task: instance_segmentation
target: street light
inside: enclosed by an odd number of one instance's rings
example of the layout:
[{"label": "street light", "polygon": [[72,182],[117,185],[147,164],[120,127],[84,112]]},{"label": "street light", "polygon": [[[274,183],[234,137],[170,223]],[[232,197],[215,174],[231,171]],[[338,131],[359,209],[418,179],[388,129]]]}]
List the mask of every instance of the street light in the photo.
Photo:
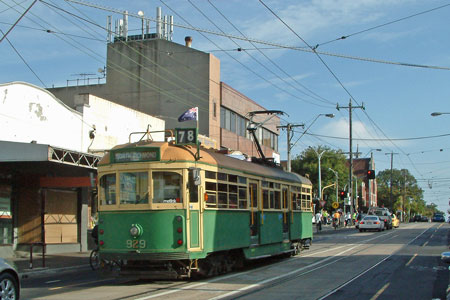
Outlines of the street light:
[{"label": "street light", "polygon": [[432,115],[430,116],[436,117],[434,116],[439,116],[443,114],[450,114],[450,112],[434,112],[430,114]]},{"label": "street light", "polygon": [[318,196],[319,200],[322,200],[321,189],[321,158],[322,156],[325,152],[325,150],[324,150],[321,152],[320,153],[315,150],[315,149],[311,147],[316,154],[318,158]]},{"label": "street light", "polygon": [[300,139],[309,129],[315,122],[320,116],[325,116],[329,118],[334,118],[335,115],[331,113],[329,114],[320,114],[315,117],[315,118],[305,130],[297,140],[293,143],[291,147],[294,147],[295,145]]}]

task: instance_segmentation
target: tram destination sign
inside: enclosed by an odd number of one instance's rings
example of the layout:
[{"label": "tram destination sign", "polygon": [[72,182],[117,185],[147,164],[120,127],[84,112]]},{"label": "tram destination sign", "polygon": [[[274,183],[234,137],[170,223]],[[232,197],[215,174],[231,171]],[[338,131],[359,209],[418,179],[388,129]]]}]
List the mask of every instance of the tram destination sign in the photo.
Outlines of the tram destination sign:
[{"label": "tram destination sign", "polygon": [[198,135],[197,128],[176,128],[176,144],[184,145],[189,144],[191,144],[196,145],[197,143]]},{"label": "tram destination sign", "polygon": [[140,148],[124,148],[111,151],[111,163],[120,163],[135,162],[156,161],[160,161],[160,149],[153,147],[144,147]]}]

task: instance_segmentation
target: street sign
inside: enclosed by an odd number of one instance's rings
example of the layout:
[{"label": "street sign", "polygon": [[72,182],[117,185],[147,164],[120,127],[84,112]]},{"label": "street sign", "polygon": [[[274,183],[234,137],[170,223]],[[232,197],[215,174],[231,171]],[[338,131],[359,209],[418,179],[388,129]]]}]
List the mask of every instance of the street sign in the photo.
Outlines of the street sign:
[{"label": "street sign", "polygon": [[326,202],[327,201],[321,200],[320,203],[321,207],[325,207],[324,206]]},{"label": "street sign", "polygon": [[333,208],[336,209],[339,207],[339,203],[337,202],[333,202],[332,205]]},{"label": "street sign", "polygon": [[191,144],[197,144],[197,129],[195,128],[176,128],[176,144],[182,145]]}]

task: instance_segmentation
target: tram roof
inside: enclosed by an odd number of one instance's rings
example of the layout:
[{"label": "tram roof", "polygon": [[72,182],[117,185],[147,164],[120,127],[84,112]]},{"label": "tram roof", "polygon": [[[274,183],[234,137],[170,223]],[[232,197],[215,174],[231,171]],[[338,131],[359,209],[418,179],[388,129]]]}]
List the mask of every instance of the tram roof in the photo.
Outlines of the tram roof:
[{"label": "tram roof", "polygon": [[[277,180],[289,181],[292,182],[312,185],[311,181],[307,178],[295,173],[285,171],[275,167],[271,167],[256,163],[238,159],[219,153],[215,150],[211,149],[200,148],[200,160],[197,162],[238,171],[251,175],[258,175],[271,178]],[[148,147],[160,148],[160,162],[184,162],[195,161],[195,154],[197,150],[195,146],[181,146],[166,142],[141,141],[137,143],[125,144],[116,146],[107,153],[98,164],[98,166],[107,165],[111,163],[111,151],[122,151],[126,149],[142,149]]]}]

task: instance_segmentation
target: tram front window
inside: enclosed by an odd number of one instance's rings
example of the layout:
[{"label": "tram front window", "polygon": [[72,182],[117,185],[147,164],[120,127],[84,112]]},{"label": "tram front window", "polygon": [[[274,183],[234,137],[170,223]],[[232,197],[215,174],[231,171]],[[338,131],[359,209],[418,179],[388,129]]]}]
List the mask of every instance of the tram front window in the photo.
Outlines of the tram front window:
[{"label": "tram front window", "polygon": [[182,177],[180,174],[173,172],[152,172],[153,186],[153,203],[182,203],[181,193],[182,189]]},{"label": "tram front window", "polygon": [[103,176],[102,176],[100,180],[101,196],[101,204],[104,205],[115,205],[116,203],[116,174],[108,174]]},{"label": "tram front window", "polygon": [[148,172],[125,172],[120,174],[120,204],[144,204],[148,203]]}]

